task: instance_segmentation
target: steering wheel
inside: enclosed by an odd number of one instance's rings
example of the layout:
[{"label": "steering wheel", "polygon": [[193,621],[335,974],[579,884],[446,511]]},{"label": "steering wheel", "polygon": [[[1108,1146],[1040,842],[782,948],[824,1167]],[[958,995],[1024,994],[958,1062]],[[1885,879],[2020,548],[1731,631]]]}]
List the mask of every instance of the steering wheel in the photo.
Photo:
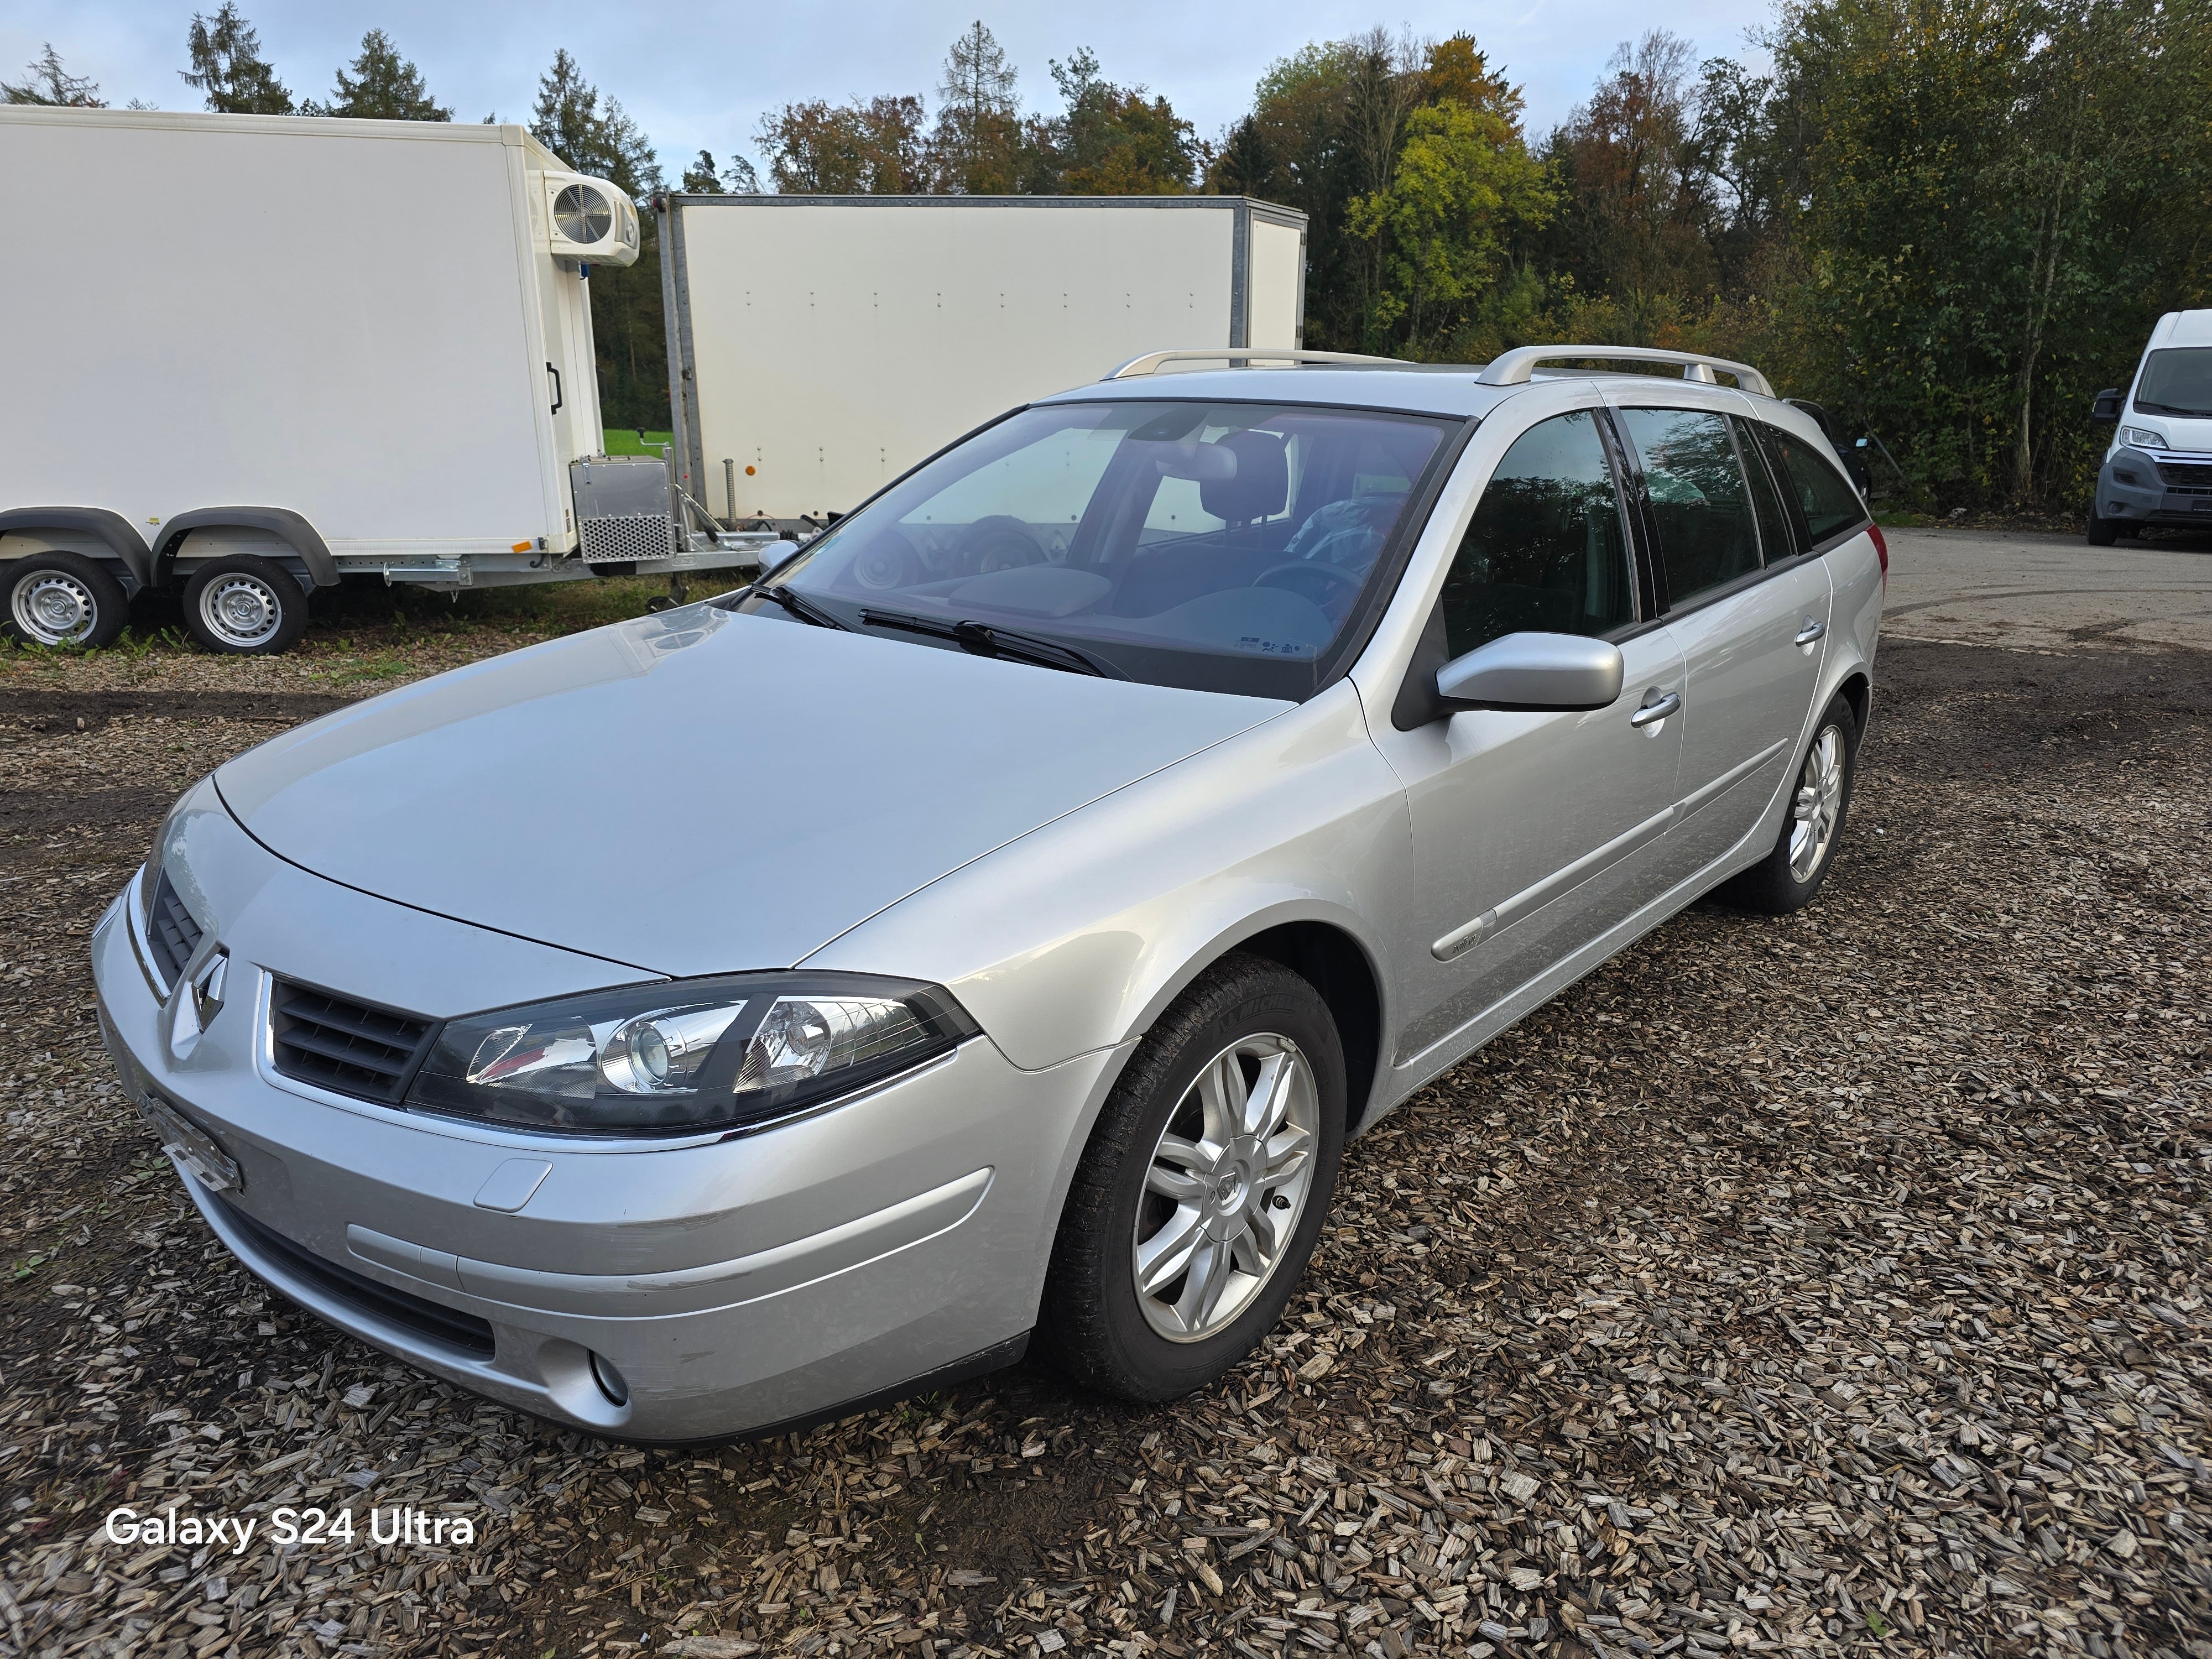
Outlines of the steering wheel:
[{"label": "steering wheel", "polygon": [[975,574],[986,574],[1045,562],[1045,555],[1031,532],[1020,520],[1008,514],[994,514],[975,521],[961,537],[957,545],[957,556]]},{"label": "steering wheel", "polygon": [[1302,560],[1287,562],[1272,568],[1255,578],[1250,586],[1279,587],[1297,593],[1323,607],[1341,592],[1356,592],[1363,579],[1333,563]]}]

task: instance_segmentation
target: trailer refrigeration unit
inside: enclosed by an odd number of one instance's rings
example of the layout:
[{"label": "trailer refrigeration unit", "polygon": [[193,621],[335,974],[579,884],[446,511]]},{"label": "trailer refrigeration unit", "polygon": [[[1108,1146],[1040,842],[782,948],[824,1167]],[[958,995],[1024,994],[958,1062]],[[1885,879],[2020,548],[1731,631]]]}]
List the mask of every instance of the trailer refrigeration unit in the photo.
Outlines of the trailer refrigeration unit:
[{"label": "trailer refrigeration unit", "polygon": [[0,208],[12,223],[52,230],[9,261],[0,320],[7,421],[0,453],[0,581],[16,637],[46,643],[106,644],[121,629],[129,597],[149,586],[180,586],[191,631],[216,650],[268,653],[298,638],[310,592],[355,573],[445,589],[751,563],[756,541],[685,525],[664,461],[604,456],[588,293],[592,267],[635,261],[638,210],[611,183],[574,173],[521,127],[12,106],[0,107]]},{"label": "trailer refrigeration unit", "polygon": [[1235,197],[1075,198],[676,196],[659,198],[678,485],[729,527],[819,528],[965,432],[1033,398],[1100,378],[1127,360],[1167,348],[1297,348],[1302,343],[1306,216],[1295,211]]}]

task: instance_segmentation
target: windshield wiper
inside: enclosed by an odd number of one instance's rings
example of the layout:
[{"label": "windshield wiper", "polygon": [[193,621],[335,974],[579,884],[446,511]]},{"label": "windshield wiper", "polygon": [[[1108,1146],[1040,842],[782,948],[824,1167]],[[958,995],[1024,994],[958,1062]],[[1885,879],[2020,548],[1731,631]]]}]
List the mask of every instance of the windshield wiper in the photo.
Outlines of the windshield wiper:
[{"label": "windshield wiper", "polygon": [[2212,410],[2179,406],[2138,398],[2134,406],[2138,412],[2160,414],[2183,418],[2203,418],[2212,417]]},{"label": "windshield wiper", "polygon": [[778,605],[796,619],[811,625],[850,632],[850,626],[829,611],[785,586],[770,586],[756,581],[732,596],[732,605],[750,598],[758,598]]},{"label": "windshield wiper", "polygon": [[1097,677],[1126,679],[1129,677],[1111,665],[1072,646],[973,620],[945,621],[870,609],[862,611],[860,620],[866,626],[915,633],[951,641],[971,654],[1010,659]]}]

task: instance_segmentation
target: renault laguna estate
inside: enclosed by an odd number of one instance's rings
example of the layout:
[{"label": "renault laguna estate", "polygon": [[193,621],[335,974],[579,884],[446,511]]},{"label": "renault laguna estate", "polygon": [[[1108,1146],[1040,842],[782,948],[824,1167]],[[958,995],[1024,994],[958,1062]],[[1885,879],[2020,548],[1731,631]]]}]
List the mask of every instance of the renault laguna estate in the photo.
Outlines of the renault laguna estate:
[{"label": "renault laguna estate", "polygon": [[1216,1379],[1279,1320],[1323,1226],[1346,1141],[1498,1032],[1704,894],[1775,915],[1810,902],[1834,861],[1868,712],[1887,554],[1819,427],[1747,366],[1663,352],[1569,347],[1513,351],[1480,368],[1425,368],[1290,353],[1162,353],[1002,417],[931,459],[738,592],[480,662],[330,714],[230,761],[183,796],[92,942],[105,1041],[210,1228],[254,1273],[330,1323],[440,1376],[552,1420],[623,1439],[674,1442],[769,1433],[1006,1364],[1030,1348],[1097,1389],[1158,1401]]}]

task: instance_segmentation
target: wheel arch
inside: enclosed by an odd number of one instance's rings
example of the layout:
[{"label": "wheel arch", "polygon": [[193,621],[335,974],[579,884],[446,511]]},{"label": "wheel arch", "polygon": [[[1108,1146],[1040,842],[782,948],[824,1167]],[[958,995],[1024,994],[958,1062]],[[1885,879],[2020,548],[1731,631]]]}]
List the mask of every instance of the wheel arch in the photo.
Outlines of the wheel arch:
[{"label": "wheel arch", "polygon": [[1871,711],[1871,683],[1869,675],[1863,665],[1854,667],[1838,685],[1835,695],[1841,695],[1850,706],[1859,739],[1863,740]]},{"label": "wheel arch", "polygon": [[165,585],[172,577],[185,538],[192,531],[221,528],[242,528],[263,531],[274,536],[293,551],[311,586],[332,586],[339,581],[338,568],[322,535],[304,515],[287,508],[252,506],[232,506],[194,509],[169,519],[162,526],[152,560],[155,578]]},{"label": "wheel arch", "polygon": [[120,567],[125,577],[123,584],[127,599],[153,585],[153,560],[145,542],[131,522],[111,509],[88,507],[52,506],[13,508],[0,511],[0,534],[56,530],[91,537],[108,550],[107,562]]}]

